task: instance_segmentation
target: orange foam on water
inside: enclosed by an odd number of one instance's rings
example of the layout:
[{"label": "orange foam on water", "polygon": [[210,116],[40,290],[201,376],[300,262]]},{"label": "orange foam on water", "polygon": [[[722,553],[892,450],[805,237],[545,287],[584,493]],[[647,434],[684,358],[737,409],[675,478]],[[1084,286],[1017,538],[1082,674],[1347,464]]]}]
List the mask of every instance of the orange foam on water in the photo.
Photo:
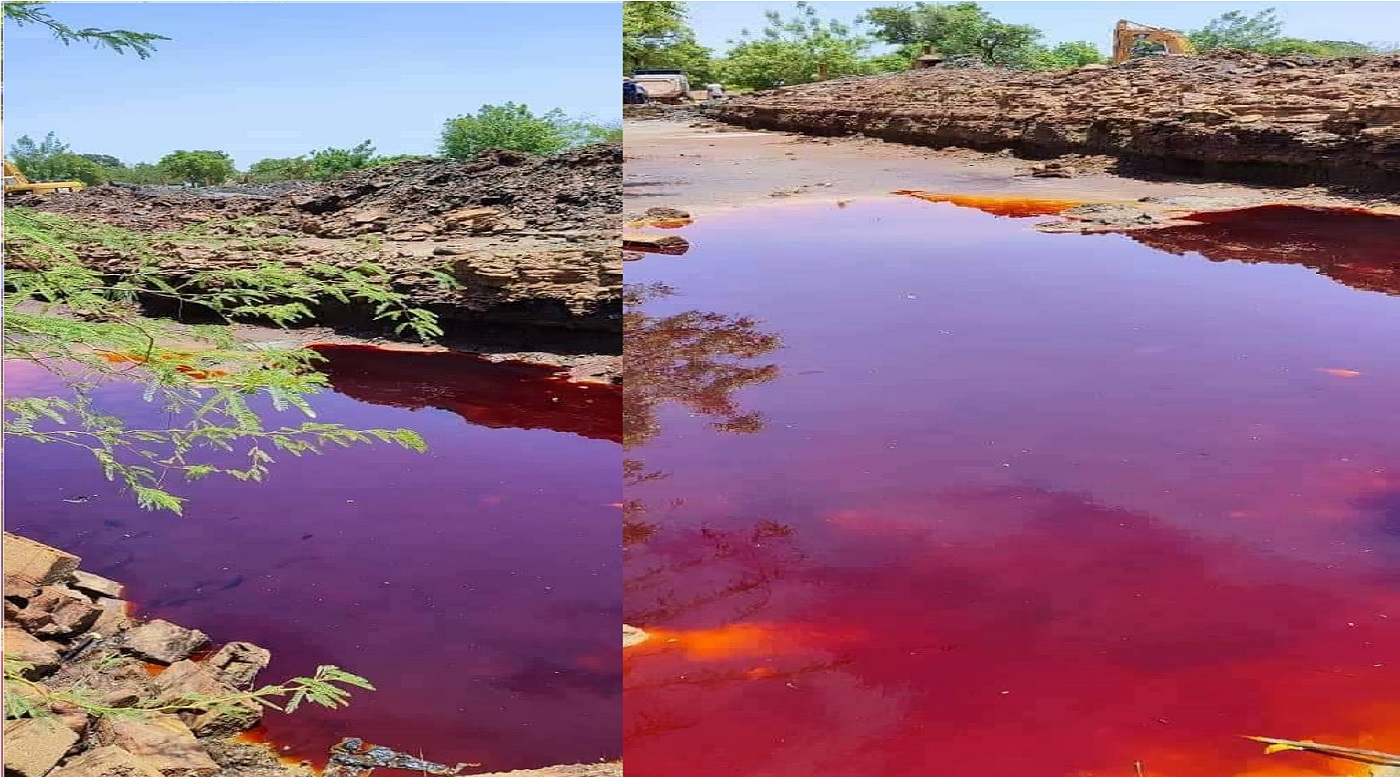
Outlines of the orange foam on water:
[{"label": "orange foam on water", "polygon": [[1011,217],[1026,217],[1054,215],[1086,203],[1074,200],[975,195],[965,195],[945,194],[915,190],[896,190],[894,194],[912,197],[934,203],[946,203],[961,207],[973,208],[992,215]]},{"label": "orange foam on water", "polygon": [[710,629],[688,630],[647,630],[652,639],[644,643],[683,651],[687,659],[697,661],[723,660],[739,656],[766,655],[783,650],[780,631],[772,626],[760,624],[746,624],[740,623]]},{"label": "orange foam on water", "polygon": [[630,222],[626,226],[630,228],[643,228],[676,229],[682,228],[690,225],[694,223],[693,218],[673,218],[671,219],[646,219]]},{"label": "orange foam on water", "polygon": [[[169,362],[190,357],[190,354],[180,353],[173,353],[159,354],[154,360],[142,354],[110,352],[98,352],[102,358],[110,363],[117,364],[127,363],[134,364],[146,364],[152,361],[163,362]],[[203,370],[185,365],[176,365],[175,370],[196,380],[206,380],[214,378],[228,376],[228,371],[216,369]]]}]

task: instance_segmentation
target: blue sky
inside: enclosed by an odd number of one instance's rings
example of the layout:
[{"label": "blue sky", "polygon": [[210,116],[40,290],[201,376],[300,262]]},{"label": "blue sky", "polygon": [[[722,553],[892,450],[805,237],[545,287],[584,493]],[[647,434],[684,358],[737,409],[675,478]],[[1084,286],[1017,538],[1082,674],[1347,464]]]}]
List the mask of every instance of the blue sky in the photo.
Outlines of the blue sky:
[{"label": "blue sky", "polygon": [[147,61],[78,43],[65,47],[40,27],[4,25],[4,89],[5,149],[19,135],[55,132],[77,152],[110,154],[126,162],[153,161],[175,149],[219,149],[231,153],[240,167],[268,156],[292,156],[315,148],[349,146],[370,138],[383,154],[433,152],[443,121],[489,103],[524,102],[537,112],[557,107],[572,115],[589,114],[602,121],[619,119],[620,3],[81,3],[55,2],[47,10],[70,27],[122,28],[170,36]]},{"label": "blue sky", "polygon": [[[1341,0],[1302,2],[1207,2],[1042,2],[983,2],[983,7],[1002,21],[1034,25],[1046,32],[1046,43],[1083,40],[1097,44],[1101,51],[1111,51],[1111,30],[1118,18],[1175,29],[1198,29],[1211,18],[1234,9],[1251,13],[1271,7],[1276,9],[1288,36],[1315,39],[1353,40],[1364,42],[1393,42],[1400,38],[1400,2],[1361,2]],[[737,38],[745,26],[756,34],[764,27],[763,11],[777,10],[788,16],[795,3],[789,2],[701,2],[690,3],[691,22],[701,43],[722,52],[728,39]],[[899,4],[891,0],[884,2],[813,2],[823,17],[850,21],[870,7]]]}]

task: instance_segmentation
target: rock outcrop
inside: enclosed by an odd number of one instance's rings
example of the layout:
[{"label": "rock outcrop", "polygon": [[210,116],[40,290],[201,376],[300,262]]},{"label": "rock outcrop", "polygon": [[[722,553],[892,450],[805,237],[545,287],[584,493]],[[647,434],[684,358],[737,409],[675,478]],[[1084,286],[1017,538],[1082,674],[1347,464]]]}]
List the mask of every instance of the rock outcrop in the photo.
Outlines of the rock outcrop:
[{"label": "rock outcrop", "polygon": [[[240,194],[237,189],[172,191],[168,188],[94,187],[63,197],[27,198],[10,203],[156,235],[161,242],[155,263],[173,278],[197,269],[242,268],[275,261],[297,268],[317,262],[352,268],[371,261],[389,271],[394,285],[415,303],[433,310],[448,327],[487,324],[619,333],[621,329],[621,146],[599,145],[549,157],[490,150],[471,160],[411,160],[352,173],[336,181],[301,185],[278,195]],[[362,324],[373,318],[371,307],[322,305],[320,322],[331,326]],[[91,267],[118,272],[132,268],[135,258],[96,246],[83,258]],[[456,280],[456,288],[443,286],[444,275]]]},{"label": "rock outcrop", "polygon": [[1148,57],[1112,67],[1093,66],[1067,71],[1022,72],[987,68],[934,68],[885,75],[850,78],[760,92],[731,100],[708,111],[711,117],[748,127],[830,135],[860,135],[936,147],[958,146],[990,151],[1009,149],[1031,159],[1073,154],[1104,154],[1118,158],[1121,165],[1183,174],[1284,184],[1312,183],[1400,191],[1400,55],[1318,60],[1307,56],[1267,57],[1224,50],[1194,57]]}]

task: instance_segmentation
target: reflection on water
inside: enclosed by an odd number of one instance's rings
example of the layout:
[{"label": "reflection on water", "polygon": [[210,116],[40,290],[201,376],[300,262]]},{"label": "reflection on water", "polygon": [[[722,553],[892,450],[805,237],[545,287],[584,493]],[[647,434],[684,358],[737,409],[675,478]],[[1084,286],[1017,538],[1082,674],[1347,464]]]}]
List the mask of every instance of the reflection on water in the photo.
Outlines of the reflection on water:
[{"label": "reflection on water", "polygon": [[[1364,774],[1364,770],[1301,753],[1265,757],[1245,733],[1400,750],[1400,675],[1392,664],[1400,639],[1400,419],[1394,400],[1400,390],[1400,309],[1393,298],[1331,283],[1300,266],[1206,262],[1145,247],[1139,237],[1042,235],[1014,222],[943,205],[903,202],[785,211],[780,230],[762,214],[739,214],[686,229],[694,247],[683,262],[635,262],[628,277],[683,292],[637,298],[634,312],[654,321],[707,308],[750,315],[784,344],[762,358],[783,375],[724,393],[726,412],[763,417],[761,434],[716,434],[715,416],[684,404],[683,370],[665,371],[668,387],[629,407],[627,501],[647,504],[647,529],[625,554],[626,618],[653,638],[625,652],[626,757],[638,776],[919,777],[940,773],[1073,776],[1145,773],[1164,777]],[[1368,235],[1372,224],[1338,220],[1335,246],[1237,225],[1220,244],[1258,258],[1287,244],[1288,265],[1339,267],[1351,227]],[[628,361],[666,363],[666,338],[627,340]]]},{"label": "reflection on water", "polygon": [[1295,264],[1306,266],[1340,283],[1363,290],[1400,295],[1400,215],[1384,215],[1358,210],[1281,206],[1265,206],[1228,211],[1193,214],[1187,218],[1202,223],[1128,233],[1137,242],[1171,254],[1196,253],[1213,261]]},{"label": "reflection on water", "polygon": [[[762,414],[743,411],[733,396],[740,389],[774,380],[780,373],[775,365],[754,363],[757,358],[773,353],[781,344],[779,337],[762,331],[756,319],[695,310],[684,310],[656,317],[644,311],[644,303],[674,296],[676,290],[662,284],[633,284],[625,287],[624,340],[626,350],[623,410],[624,448],[630,451],[646,444],[660,432],[658,409],[668,403],[710,420],[712,430],[740,434],[756,433],[764,427]],[[642,499],[630,498],[624,501],[624,546],[651,538],[657,525],[648,518],[648,507]],[[624,488],[666,478],[666,473],[649,469],[642,460],[630,457],[624,460]],[[672,501],[671,510],[682,505]]]}]

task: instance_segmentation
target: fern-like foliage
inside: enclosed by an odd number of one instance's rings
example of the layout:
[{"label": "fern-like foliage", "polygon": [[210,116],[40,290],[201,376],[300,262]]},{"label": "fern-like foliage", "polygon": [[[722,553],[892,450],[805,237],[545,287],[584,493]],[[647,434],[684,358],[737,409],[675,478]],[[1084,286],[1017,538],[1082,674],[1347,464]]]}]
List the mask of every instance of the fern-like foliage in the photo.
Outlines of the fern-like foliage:
[{"label": "fern-like foliage", "polygon": [[[6,654],[4,658],[4,712],[6,720],[52,715],[55,708],[79,708],[96,717],[138,717],[152,713],[201,712],[226,713],[257,706],[290,714],[306,704],[313,704],[333,709],[348,706],[353,688],[372,691],[377,690],[368,680],[332,665],[319,665],[312,677],[294,677],[285,682],[220,696],[203,694],[158,701],[146,699],[133,706],[114,707],[101,702],[102,695],[87,686],[87,678],[79,678],[66,688],[52,688],[32,678],[33,665]],[[94,667],[99,672],[102,664],[100,660]],[[112,653],[109,658],[118,659],[118,654]]]},{"label": "fern-like foliage", "polygon": [[[442,334],[432,313],[415,307],[389,284],[389,274],[364,255],[344,264],[318,263],[296,268],[270,260],[255,266],[184,270],[173,276],[170,258],[174,246],[193,240],[212,244],[254,241],[238,224],[195,225],[175,233],[148,234],[21,208],[9,208],[5,213],[6,283],[3,304],[3,357],[37,364],[62,380],[68,390],[56,396],[6,398],[4,405],[4,436],[80,448],[90,454],[108,479],[119,483],[145,508],[182,512],[184,500],[170,490],[176,482],[218,475],[261,481],[278,452],[298,456],[340,446],[383,441],[421,452],[426,444],[409,429],[352,429],[316,421],[307,397],[324,389],[328,380],[314,368],[319,355],[307,349],[268,348],[238,339],[226,325],[179,326],[140,315],[137,301],[143,298],[199,307],[229,320],[254,319],[285,326],[313,319],[313,306],[327,301],[368,304],[400,333],[430,339]],[[94,391],[103,382],[118,378],[141,383],[146,401],[160,404],[177,423],[167,427],[136,426],[99,408]],[[270,426],[254,409],[253,400],[267,398],[275,410],[298,410],[308,421]],[[98,254],[116,258],[121,271],[98,271],[86,259]],[[230,465],[229,453],[242,454],[242,464]]]},{"label": "fern-like foliage", "polygon": [[134,53],[141,59],[148,59],[153,53],[156,41],[171,40],[162,35],[117,29],[105,30],[94,28],[74,29],[54,19],[43,7],[49,3],[33,0],[6,0],[3,7],[4,18],[13,21],[18,25],[37,24],[48,28],[59,41],[66,45],[81,41],[91,43],[98,48],[107,47],[118,53]]}]

